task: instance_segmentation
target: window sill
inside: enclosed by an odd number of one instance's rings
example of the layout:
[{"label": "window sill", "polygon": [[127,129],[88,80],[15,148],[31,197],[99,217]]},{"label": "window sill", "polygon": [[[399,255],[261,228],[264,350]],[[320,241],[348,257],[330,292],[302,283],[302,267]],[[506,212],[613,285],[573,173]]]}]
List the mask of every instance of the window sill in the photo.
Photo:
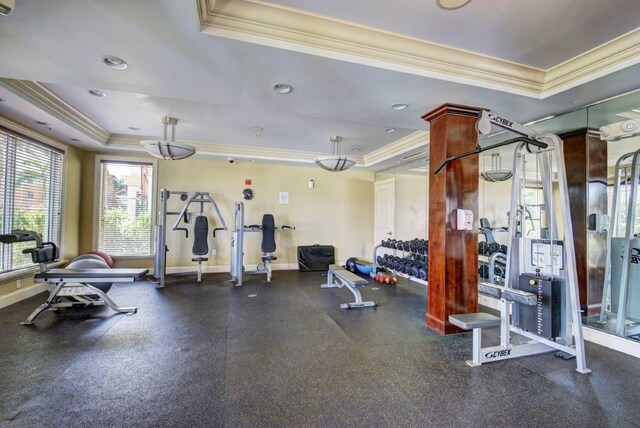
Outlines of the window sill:
[{"label": "window sill", "polygon": [[[17,280],[32,277],[35,273],[39,272],[39,267],[34,265],[29,267],[20,269],[13,271],[7,272],[0,274],[0,284],[3,284]],[[55,262],[48,265],[49,268],[56,268],[67,263],[69,260],[61,260],[56,262]]]}]

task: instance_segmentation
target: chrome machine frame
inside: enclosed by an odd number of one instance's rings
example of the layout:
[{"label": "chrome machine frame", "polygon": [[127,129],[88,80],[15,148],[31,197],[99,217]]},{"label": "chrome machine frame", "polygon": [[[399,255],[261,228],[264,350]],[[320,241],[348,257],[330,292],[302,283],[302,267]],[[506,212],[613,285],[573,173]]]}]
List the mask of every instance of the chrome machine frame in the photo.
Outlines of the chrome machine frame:
[{"label": "chrome machine frame", "polygon": [[[531,305],[539,299],[536,294],[514,289],[514,282],[518,281],[521,273],[527,272],[526,266],[533,265],[533,243],[525,236],[517,236],[516,215],[510,215],[506,275],[504,287],[498,287],[493,284],[480,284],[482,288],[496,288],[501,300],[500,333],[500,346],[481,348],[481,328],[473,328],[473,360],[467,363],[473,365],[559,350],[562,356],[576,357],[576,370],[582,374],[590,373],[586,363],[580,306],[572,223],[562,140],[556,135],[551,133],[537,134],[522,125],[483,110],[477,124],[479,134],[489,134],[492,124],[523,136],[514,152],[514,158],[511,200],[511,214],[519,211],[520,181],[526,176],[522,166],[525,149],[536,156],[543,183],[543,191],[550,230],[549,239],[537,239],[536,250],[548,251],[550,264],[537,266],[544,274],[561,281],[564,306],[562,307],[560,337],[550,340],[518,327],[518,306],[512,303]],[[552,170],[554,158],[557,169],[561,213],[565,245],[558,240],[557,213],[553,205]],[[522,337],[525,343],[512,344],[512,333]],[[554,266],[554,256],[560,247],[558,259],[565,266]],[[534,145],[537,149],[532,152],[528,144],[537,142],[543,143],[546,148]],[[525,263],[529,257],[532,263]],[[519,141],[515,138],[511,143]],[[506,142],[495,146],[503,146]]]},{"label": "chrome machine frame", "polygon": [[[599,322],[605,324],[608,316],[616,316],[615,333],[620,336],[625,336],[627,321],[640,322],[640,319],[632,318],[627,312],[628,300],[632,284],[631,279],[631,270],[634,260],[637,265],[638,254],[633,253],[634,246],[640,239],[635,236],[636,216],[638,207],[640,172],[640,150],[622,155],[616,162],[615,169],[611,222],[607,235],[607,255],[605,271],[605,286],[603,290],[602,304]],[[620,283],[618,291],[618,301],[614,302],[612,276],[613,267],[612,252],[622,247],[622,261],[619,265],[621,269],[620,274]],[[624,225],[624,236],[617,236],[622,225],[619,210],[622,203],[621,198],[621,181],[630,180],[630,189],[627,204],[626,221]],[[628,166],[622,164],[631,157],[631,177],[627,175]],[[620,176],[624,172],[625,177]]]},{"label": "chrome machine frame", "polygon": [[[243,274],[262,274],[266,275],[266,284],[271,282],[272,269],[270,261],[266,260],[256,266],[256,270],[250,271],[245,271],[243,260],[244,252],[244,232],[262,232],[262,227],[257,225],[245,226],[244,219],[244,202],[235,202],[234,207],[234,225],[231,236],[230,255],[230,273],[232,282],[237,286],[243,286]],[[295,227],[285,226],[281,226],[280,230],[295,230]],[[276,225],[275,230],[279,229]]]},{"label": "chrome machine frame", "polygon": [[[227,230],[226,224],[217,204],[208,192],[171,191],[166,189],[161,189],[159,193],[160,201],[157,222],[155,229],[155,243],[154,266],[153,275],[156,279],[156,287],[161,288],[165,286],[166,268],[166,253],[168,249],[166,245],[166,233],[167,217],[172,215],[178,217],[172,227],[172,231],[181,230],[187,233],[187,229],[179,227],[182,220],[186,223],[190,222],[190,214],[188,208],[193,203],[200,203],[200,212],[204,212],[204,204],[211,204],[213,207],[222,227],[213,229],[213,238],[217,230]],[[181,199],[186,202],[181,211],[167,211],[167,202],[171,195],[180,195]],[[200,276],[200,269],[198,273]]]}]

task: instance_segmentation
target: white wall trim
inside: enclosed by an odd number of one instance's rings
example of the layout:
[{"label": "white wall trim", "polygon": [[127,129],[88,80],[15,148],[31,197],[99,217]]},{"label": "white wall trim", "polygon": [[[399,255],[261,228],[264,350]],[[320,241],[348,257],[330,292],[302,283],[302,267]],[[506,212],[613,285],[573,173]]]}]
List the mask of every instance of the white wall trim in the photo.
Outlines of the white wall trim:
[{"label": "white wall trim", "polygon": [[[171,267],[166,267],[166,274],[192,273],[195,273],[197,269],[196,265],[191,266]],[[201,270],[205,273],[230,273],[230,265],[225,265],[207,266],[203,265]],[[271,264],[273,270],[298,270],[298,263],[290,263],[286,264]],[[255,269],[255,265],[249,264],[245,264],[247,274],[250,275],[250,271]]]},{"label": "white wall trim", "polygon": [[426,150],[430,140],[430,135],[429,131],[416,131],[381,148],[364,155],[364,161],[365,167],[370,167],[387,160],[415,149],[423,148]]},{"label": "white wall trim", "polygon": [[48,284],[44,283],[39,284],[35,284],[12,292],[2,296],[0,296],[0,309],[22,301],[40,293],[44,292],[49,291]]},{"label": "white wall trim", "polygon": [[551,68],[543,69],[387,31],[258,0],[198,0],[198,11],[202,33],[349,62],[432,78],[481,87],[541,99],[549,97],[629,66],[640,63],[640,28],[618,37]]},{"label": "white wall trim", "polygon": [[81,132],[95,141],[104,144],[109,138],[111,134],[105,129],[47,89],[41,84],[37,82],[5,78],[0,78],[0,85],[14,93],[31,104],[48,113],[65,123]]},{"label": "white wall trim", "polygon": [[[223,158],[232,157],[240,159],[249,159],[314,164],[315,157],[327,155],[327,152],[312,152],[250,146],[244,146],[224,144],[209,142],[185,140],[178,140],[179,142],[191,145],[196,148],[196,157],[205,156],[210,156]],[[135,151],[145,153],[139,141],[147,137],[134,136],[119,134],[114,134],[106,144],[110,147]],[[363,158],[350,156],[356,160],[356,166],[362,167],[364,162]]]},{"label": "white wall trim", "polygon": [[640,343],[608,333],[584,325],[583,330],[585,340],[635,357],[640,359]]},{"label": "white wall trim", "polygon": [[0,115],[0,125],[12,131],[33,139],[42,143],[66,152],[68,146],[65,144],[57,140],[47,136],[39,132],[25,126],[17,122],[10,118]]},{"label": "white wall trim", "polygon": [[469,51],[299,10],[255,0],[204,0],[199,8],[201,32],[212,35],[278,48],[427,77],[494,89],[515,94],[538,98],[544,81],[544,70],[537,68]]}]

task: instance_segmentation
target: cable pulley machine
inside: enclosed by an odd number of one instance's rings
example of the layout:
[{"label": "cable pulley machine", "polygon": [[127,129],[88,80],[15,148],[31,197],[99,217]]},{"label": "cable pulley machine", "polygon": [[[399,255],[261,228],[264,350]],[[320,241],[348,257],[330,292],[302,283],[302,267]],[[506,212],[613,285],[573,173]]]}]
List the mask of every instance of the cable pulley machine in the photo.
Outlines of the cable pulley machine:
[{"label": "cable pulley machine", "polygon": [[[476,125],[479,135],[490,134],[493,125],[517,133],[518,137],[446,159],[435,172],[437,174],[447,163],[463,157],[516,143],[514,152],[509,231],[505,284],[479,283],[479,292],[500,299],[500,318],[484,313],[450,315],[449,321],[460,328],[473,331],[473,358],[467,364],[475,366],[490,362],[555,351],[556,355],[566,358],[576,358],[576,371],[585,374],[590,372],[586,365],[573,234],[562,139],[551,133],[537,134],[522,125],[483,110]],[[517,217],[525,218],[528,203],[524,193],[532,178],[542,188],[543,200],[539,207],[544,213],[547,224],[531,236],[518,230]],[[500,327],[500,345],[486,348],[481,347],[481,328]],[[553,186],[556,173],[560,200],[555,200]],[[562,231],[558,227],[558,223],[562,224]]]}]

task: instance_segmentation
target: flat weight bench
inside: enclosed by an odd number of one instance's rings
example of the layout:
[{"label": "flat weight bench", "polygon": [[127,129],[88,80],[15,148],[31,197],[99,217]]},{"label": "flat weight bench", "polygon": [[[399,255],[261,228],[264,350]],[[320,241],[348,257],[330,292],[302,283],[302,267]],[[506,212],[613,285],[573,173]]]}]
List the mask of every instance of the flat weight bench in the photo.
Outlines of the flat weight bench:
[{"label": "flat weight bench", "polygon": [[360,277],[336,264],[329,265],[329,268],[327,278],[327,283],[320,286],[323,288],[338,288],[347,287],[355,297],[355,302],[339,304],[341,309],[348,309],[368,307],[376,307],[378,302],[372,301],[363,302],[360,292],[356,287],[359,286],[365,286],[369,284],[367,280]]},{"label": "flat weight bench", "polygon": [[116,312],[131,314],[137,312],[138,307],[123,307],[119,306],[101,290],[91,285],[93,283],[131,283],[143,277],[148,273],[148,269],[51,269],[35,275],[34,282],[51,284],[51,290],[46,302],[36,308],[22,324],[31,325],[36,317],[48,309],[56,309],[61,307],[106,305]]},{"label": "flat weight bench", "polygon": [[467,364],[471,366],[478,366],[482,364],[483,360],[482,356],[481,335],[482,328],[489,328],[501,326],[501,318],[495,316],[487,313],[480,312],[480,313],[449,315],[449,322],[454,325],[464,330],[473,330],[473,353],[471,361],[466,361]]}]

